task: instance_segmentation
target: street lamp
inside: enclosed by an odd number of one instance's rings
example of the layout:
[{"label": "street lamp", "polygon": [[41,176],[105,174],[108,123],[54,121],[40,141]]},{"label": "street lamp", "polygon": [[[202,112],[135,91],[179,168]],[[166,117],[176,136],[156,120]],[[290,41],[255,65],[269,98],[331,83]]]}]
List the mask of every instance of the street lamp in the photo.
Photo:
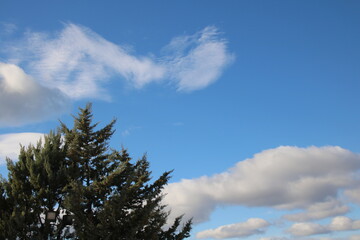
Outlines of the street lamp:
[{"label": "street lamp", "polygon": [[50,222],[54,222],[56,221],[57,213],[54,211],[47,211],[46,216],[46,221]]}]

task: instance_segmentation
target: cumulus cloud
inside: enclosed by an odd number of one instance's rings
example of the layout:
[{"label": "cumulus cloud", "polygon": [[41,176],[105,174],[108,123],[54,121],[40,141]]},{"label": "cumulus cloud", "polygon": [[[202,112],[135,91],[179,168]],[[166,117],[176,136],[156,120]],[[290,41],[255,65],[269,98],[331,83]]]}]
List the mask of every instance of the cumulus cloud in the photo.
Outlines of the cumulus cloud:
[{"label": "cumulus cloud", "polygon": [[327,225],[320,225],[322,224],[308,222],[300,223],[293,224],[288,230],[288,232],[292,234],[294,236],[307,236],[327,233],[339,231],[346,231],[359,230],[360,228],[360,220],[354,220],[348,217],[343,216],[339,216],[332,219],[331,223]]},{"label": "cumulus cloud", "polygon": [[0,126],[18,126],[27,123],[36,122],[56,116],[68,110],[69,102],[68,100],[59,90],[50,88],[44,87],[39,84],[30,76],[25,73],[22,69],[15,65],[3,63],[0,62]]},{"label": "cumulus cloud", "polygon": [[[331,237],[332,238],[324,237],[310,238],[308,237],[304,238],[300,237],[296,237],[297,240],[350,240],[348,239],[342,238],[338,238],[336,237],[337,238]],[[264,238],[259,239],[262,240],[291,240],[295,238],[279,237],[266,237]]]},{"label": "cumulus cloud", "polygon": [[[239,162],[236,166],[225,172],[211,176],[206,176],[194,179],[186,179],[176,183],[169,184],[165,189],[166,194],[164,201],[172,210],[172,217],[184,213],[189,217],[193,216],[196,223],[208,220],[211,213],[218,205],[264,206],[273,207],[280,209],[309,209],[311,214],[293,216],[293,218],[319,218],[323,216],[329,216],[336,213],[330,211],[326,205],[336,204],[336,201],[325,203],[331,199],[336,199],[341,191],[353,185],[360,168],[360,156],[340,147],[313,147],[303,148],[284,146],[273,149],[267,150],[257,154],[252,158]],[[338,212],[348,210],[339,206]]]},{"label": "cumulus cloud", "polygon": [[30,132],[28,133],[24,133],[4,134],[0,135],[0,165],[5,163],[7,161],[5,161],[7,157],[13,160],[17,160],[18,156],[20,152],[20,146],[27,146],[30,144],[35,144],[45,135],[41,133],[34,133]]},{"label": "cumulus cloud", "polygon": [[104,83],[112,77],[120,77],[136,88],[140,88],[149,83],[169,80],[176,83],[178,90],[191,91],[203,88],[214,82],[221,74],[225,66],[231,62],[232,56],[228,51],[226,41],[220,38],[218,31],[215,27],[207,27],[194,35],[178,37],[165,48],[172,49],[167,56],[153,57],[156,55],[141,56],[129,51],[126,47],[110,42],[88,28],[74,24],[65,24],[64,29],[56,34],[51,34],[28,32],[26,36],[27,42],[24,49],[12,48],[12,58],[21,64],[30,60],[27,65],[31,71],[32,75],[36,76],[44,86],[55,86],[70,97],[76,99],[87,97],[109,99]]},{"label": "cumulus cloud", "polygon": [[342,215],[348,212],[349,212],[350,208],[347,206],[343,204],[338,200],[332,198],[327,201],[323,202],[318,202],[306,208],[307,211],[299,213],[285,215],[284,217],[289,220],[297,222],[305,222],[305,221],[321,219],[334,216]]},{"label": "cumulus cloud", "polygon": [[227,225],[222,226],[215,229],[206,230],[198,233],[197,232],[196,237],[200,239],[207,238],[223,239],[230,238],[236,238],[245,237],[257,234],[261,234],[265,232],[266,228],[270,225],[270,223],[263,219],[257,218],[252,218],[244,222]]},{"label": "cumulus cloud", "polygon": [[343,231],[352,230],[356,230],[360,229],[360,220],[352,220],[351,218],[343,216],[338,216],[340,217],[335,217],[328,226],[328,228],[332,231]]},{"label": "cumulus cloud", "polygon": [[321,234],[328,233],[331,231],[324,226],[323,226],[317,223],[312,223],[309,222],[305,223],[297,223],[292,225],[288,231],[290,233],[295,236],[307,236]]}]

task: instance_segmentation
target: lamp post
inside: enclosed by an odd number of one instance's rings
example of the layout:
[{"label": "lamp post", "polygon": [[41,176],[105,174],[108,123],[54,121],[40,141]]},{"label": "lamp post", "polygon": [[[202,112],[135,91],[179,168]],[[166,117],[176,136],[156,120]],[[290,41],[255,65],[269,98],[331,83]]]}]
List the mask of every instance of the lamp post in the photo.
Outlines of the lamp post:
[{"label": "lamp post", "polygon": [[52,239],[53,226],[52,226],[56,221],[57,216],[57,212],[52,210],[50,210],[45,213],[45,224],[49,226],[49,228],[48,239]]},{"label": "lamp post", "polygon": [[[56,211],[50,210],[52,211],[47,211],[45,214],[45,222],[49,224],[51,229],[48,236],[48,239],[52,239],[51,237],[53,233],[51,232],[55,229],[52,229],[55,227],[58,215],[58,212]],[[74,220],[74,215],[66,214],[61,214],[60,212],[60,217],[62,216],[61,220],[60,218],[60,224],[59,222],[57,223],[65,227],[69,227],[69,225],[72,225]]]},{"label": "lamp post", "polygon": [[47,221],[51,223],[51,222],[55,222],[56,221],[57,213],[54,211],[47,211],[46,216],[46,221]]}]

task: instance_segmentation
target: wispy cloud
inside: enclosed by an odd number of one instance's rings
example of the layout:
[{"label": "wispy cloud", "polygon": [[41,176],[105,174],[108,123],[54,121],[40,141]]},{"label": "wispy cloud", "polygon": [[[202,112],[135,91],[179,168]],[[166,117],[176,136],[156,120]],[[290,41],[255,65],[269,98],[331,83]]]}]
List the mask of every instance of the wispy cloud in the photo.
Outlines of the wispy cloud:
[{"label": "wispy cloud", "polygon": [[168,70],[171,78],[177,81],[178,90],[183,91],[191,91],[201,89],[206,87],[217,80],[226,66],[234,60],[234,55],[230,54],[227,49],[227,44],[226,40],[219,37],[220,35],[218,29],[212,25],[193,35],[178,37],[172,40],[170,44],[165,48],[173,54],[168,57],[168,61],[164,64],[168,66]]},{"label": "wispy cloud", "polygon": [[[175,85],[178,91],[193,91],[207,87],[218,79],[226,66],[232,61],[233,55],[228,51],[226,40],[220,37],[220,33],[216,27],[207,27],[192,35],[177,37],[172,40],[169,45],[164,47],[166,53],[155,57],[155,53],[144,56],[129,51],[127,47],[116,44],[107,40],[87,27],[71,24],[64,24],[64,28],[60,32],[52,33],[26,31],[24,39],[12,39],[11,42],[3,40],[1,44],[6,47],[1,50],[1,58],[4,63],[1,64],[0,86],[2,114],[0,121],[0,125],[15,125],[38,121],[53,115],[55,111],[61,112],[69,105],[70,99],[74,100],[87,98],[108,100],[112,99],[107,90],[107,82],[116,79],[123,79],[131,86],[135,88],[141,88],[150,83],[163,83]],[[32,87],[28,89],[23,88],[23,92],[13,92],[14,88],[21,85]],[[7,23],[5,30],[9,33],[17,27]]]},{"label": "wispy cloud", "polygon": [[132,132],[133,134],[133,131],[138,130],[142,128],[141,126],[134,126],[130,127],[122,131],[121,134],[123,137],[129,136]]},{"label": "wispy cloud", "polygon": [[34,79],[25,73],[22,69],[15,65],[2,63],[0,61],[0,108],[1,112],[0,117],[0,126],[18,126],[27,123],[36,122],[53,117],[68,110],[69,103],[69,99],[57,89],[50,88],[42,86]]},{"label": "wispy cloud", "polygon": [[2,29],[1,34],[7,35],[11,35],[12,34],[17,30],[17,26],[15,24],[6,22],[0,22],[0,25]]},{"label": "wispy cloud", "polygon": [[196,237],[200,239],[206,238],[219,239],[236,238],[247,237],[253,235],[260,234],[264,233],[266,229],[270,224],[270,223],[263,219],[257,218],[252,218],[244,222],[227,225],[222,226],[215,229],[211,229],[200,232],[196,234]]},{"label": "wispy cloud", "polygon": [[[242,161],[228,171],[209,177],[205,176],[200,178],[183,180],[180,182],[169,184],[165,189],[166,196],[164,202],[170,206],[175,216],[185,212],[189,217],[194,216],[194,221],[198,223],[208,220],[210,215],[217,206],[232,205],[271,207],[279,209],[306,209],[308,214],[287,216],[294,219],[316,219],[342,213],[348,210],[341,205],[338,198],[341,191],[352,187],[359,179],[355,177],[360,168],[360,156],[347,150],[337,147],[316,147],[302,148],[286,146],[264,151],[255,155],[253,158]],[[329,206],[339,206],[333,212],[329,210]]]},{"label": "wispy cloud", "polygon": [[88,97],[107,99],[109,98],[102,84],[107,81],[113,76],[119,75],[130,82],[134,87],[141,87],[150,82],[157,81],[164,77],[165,73],[164,67],[155,63],[154,59],[144,56],[138,56],[132,55],[123,47],[115,44],[105,39],[88,28],[73,24],[66,24],[62,31],[54,35],[29,32],[27,35],[27,47],[26,51],[33,56],[33,60],[29,66],[33,75],[38,76],[42,84],[49,86],[55,86],[70,97],[76,99]]},{"label": "wispy cloud", "polygon": [[26,65],[30,72],[34,76],[45,86],[56,87],[73,99],[77,99],[89,97],[106,99],[110,98],[104,86],[104,82],[115,76],[119,76],[135,88],[140,88],[152,82],[164,82],[169,81],[174,82],[179,91],[191,91],[205,88],[219,78],[223,70],[231,61],[234,56],[227,51],[227,42],[221,38],[218,29],[214,27],[207,27],[193,35],[177,37],[166,47],[168,53],[154,58],[155,54],[141,56],[127,50],[128,48],[109,41],[86,27],[70,23],[65,25],[63,30],[55,34],[32,32],[27,32],[21,48],[17,45],[10,49],[11,58],[19,64]]},{"label": "wispy cloud", "polygon": [[28,133],[24,133],[4,134],[0,135],[0,165],[5,163],[5,161],[7,157],[13,160],[17,160],[19,152],[20,152],[20,145],[27,146],[30,144],[35,144],[45,135],[41,133],[34,133],[30,132]]}]

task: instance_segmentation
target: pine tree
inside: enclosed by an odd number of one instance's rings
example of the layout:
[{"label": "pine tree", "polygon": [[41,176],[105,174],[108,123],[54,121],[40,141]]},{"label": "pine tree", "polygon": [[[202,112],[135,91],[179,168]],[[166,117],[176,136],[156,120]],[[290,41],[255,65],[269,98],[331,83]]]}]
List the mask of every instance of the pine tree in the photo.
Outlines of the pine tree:
[{"label": "pine tree", "polygon": [[[93,116],[90,103],[85,108],[81,108],[79,113],[74,119],[74,126],[70,129],[63,122],[56,133],[52,132],[45,137],[44,143],[40,142],[36,146],[22,147],[18,162],[8,161],[9,179],[0,181],[0,238],[11,239],[49,239],[62,239],[67,238],[80,239],[173,240],[180,240],[189,237],[191,226],[191,221],[186,222],[181,228],[181,216],[176,219],[173,225],[164,230],[167,223],[168,213],[164,210],[165,206],[161,204],[163,187],[167,184],[170,177],[171,171],[165,172],[157,180],[152,180],[146,155],[134,162],[131,158],[126,149],[116,150],[109,149],[109,141],[114,132],[113,128],[115,120],[97,131],[97,123],[92,123]],[[53,223],[45,220],[45,213],[56,210],[58,219]],[[71,225],[67,225],[64,215],[72,220]]]},{"label": "pine tree", "polygon": [[12,205],[10,200],[8,196],[8,185],[5,179],[4,179],[0,177],[0,239],[4,239],[8,236],[9,228],[9,224],[10,215],[12,211]]},{"label": "pine tree", "polygon": [[3,180],[2,185],[3,198],[2,200],[5,204],[1,206],[1,211],[5,213],[1,218],[1,222],[5,225],[3,233],[8,239],[14,239],[17,237],[21,239],[47,239],[49,234],[60,237],[63,227],[61,223],[55,227],[45,220],[45,213],[55,208],[60,209],[65,196],[63,189],[67,184],[66,171],[66,167],[63,160],[65,157],[65,151],[61,139],[61,135],[50,132],[44,139],[43,144],[40,140],[36,146],[21,147],[19,160],[15,163],[8,159],[8,163],[9,177],[8,181]]}]

